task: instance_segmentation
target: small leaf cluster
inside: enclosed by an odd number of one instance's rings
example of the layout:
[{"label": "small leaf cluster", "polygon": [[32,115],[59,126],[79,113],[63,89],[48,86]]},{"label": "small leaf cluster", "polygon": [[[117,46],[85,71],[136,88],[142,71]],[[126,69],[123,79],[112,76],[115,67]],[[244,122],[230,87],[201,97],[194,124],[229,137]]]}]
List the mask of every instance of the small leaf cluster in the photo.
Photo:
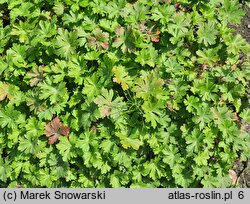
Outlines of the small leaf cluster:
[{"label": "small leaf cluster", "polygon": [[230,187],[229,172],[235,160],[246,161],[250,155],[250,138],[244,124],[250,123],[249,98],[250,61],[249,57],[250,45],[228,25],[239,24],[245,14],[238,1],[222,0],[198,1],[178,0],[139,0],[135,1],[121,0],[58,0],[54,1],[46,0],[0,0],[0,187],[141,187]]}]

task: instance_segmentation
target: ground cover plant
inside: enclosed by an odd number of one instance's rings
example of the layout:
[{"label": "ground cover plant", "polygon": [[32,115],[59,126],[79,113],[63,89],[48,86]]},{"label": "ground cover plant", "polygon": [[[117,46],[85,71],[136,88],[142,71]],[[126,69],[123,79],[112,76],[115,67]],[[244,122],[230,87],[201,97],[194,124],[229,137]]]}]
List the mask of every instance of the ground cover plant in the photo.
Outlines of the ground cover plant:
[{"label": "ground cover plant", "polygon": [[240,34],[235,34],[228,24],[238,25],[245,14],[237,0],[176,1],[166,0],[63,0],[33,0],[0,0],[0,187],[231,187],[232,183],[229,176],[235,161],[246,162],[250,155],[250,138],[245,126],[250,122],[249,99],[249,85],[250,69],[249,54],[250,46]]}]

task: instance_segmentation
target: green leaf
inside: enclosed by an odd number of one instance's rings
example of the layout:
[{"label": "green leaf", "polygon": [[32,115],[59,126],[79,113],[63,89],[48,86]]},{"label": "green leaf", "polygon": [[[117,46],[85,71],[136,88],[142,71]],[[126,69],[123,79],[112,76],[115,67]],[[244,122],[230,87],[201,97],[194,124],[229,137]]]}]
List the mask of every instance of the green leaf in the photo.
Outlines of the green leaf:
[{"label": "green leaf", "polygon": [[238,1],[223,0],[223,6],[219,9],[218,9],[220,14],[219,16],[220,20],[223,20],[227,22],[228,23],[236,24],[240,24],[240,22],[242,18],[245,14],[245,11],[244,11],[240,9],[240,5]]},{"label": "green leaf", "polygon": [[101,173],[104,174],[108,173],[111,169],[111,168],[108,164],[107,162],[103,164],[100,169],[101,169]]},{"label": "green leaf", "polygon": [[[3,128],[7,126],[9,128],[14,129],[19,124],[21,124],[25,122],[25,115],[21,114],[22,113],[16,110],[11,106],[6,106],[5,109],[0,110],[0,126]],[[13,117],[14,115],[15,117],[15,118]]]},{"label": "green leaf", "polygon": [[72,150],[72,146],[68,139],[65,137],[61,137],[59,138],[60,142],[57,144],[56,145],[57,149],[58,149],[60,154],[61,154],[63,161],[67,162],[68,161],[71,159],[74,154],[75,153],[71,152]]},{"label": "green leaf", "polygon": [[169,0],[119,0],[115,1],[93,0],[58,0],[54,1],[0,0],[0,188],[28,188],[33,187],[56,188],[72,188],[139,187],[143,188],[210,187],[230,187],[230,180],[227,170],[239,168],[231,165],[237,160],[239,164],[248,160],[250,156],[249,117],[249,91],[250,67],[249,58],[250,44],[240,34],[234,33],[245,13],[246,1],[214,0],[207,1]]},{"label": "green leaf", "polygon": [[52,83],[51,79],[47,78],[46,81],[38,85],[41,89],[41,93],[39,97],[41,99],[50,99],[50,104],[60,103],[62,104],[66,102],[67,102],[68,98],[68,91],[67,91],[65,82],[60,82],[60,83],[56,85]]},{"label": "green leaf", "polygon": [[53,8],[53,9],[58,16],[62,15],[64,12],[65,7],[64,6],[61,2],[55,2],[55,4]]},{"label": "green leaf", "polygon": [[6,159],[4,161],[2,157],[0,157],[0,179],[2,182],[6,182],[8,178],[9,177],[10,177],[11,172],[11,168],[9,164],[11,163]]},{"label": "green leaf", "polygon": [[[67,13],[63,15],[62,19],[65,25],[76,24],[83,19],[83,15],[80,13],[79,15],[79,13],[75,11],[76,12],[72,11],[69,11],[69,14]],[[63,9],[62,7],[61,9]]]},{"label": "green leaf", "polygon": [[143,20],[146,19],[146,15],[148,11],[148,8],[140,2],[136,2],[133,4],[126,4],[124,8],[123,8],[121,12],[121,16],[123,16],[125,21],[130,24],[133,23],[135,23]]},{"label": "green leaf", "polygon": [[163,174],[158,166],[153,162],[146,162],[148,163],[144,163],[143,167],[144,166],[143,174],[144,176],[149,175],[149,177],[153,179],[154,180],[158,179],[156,178],[160,178],[164,175]]},{"label": "green leaf", "polygon": [[27,134],[24,138],[20,138],[19,140],[19,144],[18,149],[19,150],[27,154],[29,153],[34,154],[37,152],[36,147],[37,141],[36,139],[34,140],[32,135],[30,133],[28,136]]},{"label": "green leaf", "polygon": [[206,166],[208,163],[208,159],[210,158],[209,154],[210,156],[210,153],[208,149],[206,148],[203,152],[199,153],[194,159],[194,161],[195,161],[197,165],[202,166],[202,165]]},{"label": "green leaf", "polygon": [[250,110],[249,109],[245,109],[240,113],[240,117],[246,122],[250,123]]},{"label": "green leaf", "polygon": [[122,151],[123,152],[118,153],[115,155],[114,156],[114,161],[116,161],[119,165],[123,165],[127,167],[131,167],[132,162],[130,157],[126,152]]},{"label": "green leaf", "polygon": [[153,46],[149,46],[145,49],[143,49],[138,52],[136,52],[137,57],[136,57],[135,61],[139,63],[143,66],[147,65],[146,64],[152,67],[156,66],[155,65],[156,59],[157,61],[158,54],[156,50],[155,50]]},{"label": "green leaf", "polygon": [[232,121],[233,117],[233,114],[231,110],[229,110],[227,106],[224,105],[220,107],[211,108],[211,112],[212,111],[215,122],[215,124],[221,125],[225,121]]},{"label": "green leaf", "polygon": [[183,12],[177,12],[179,13],[175,13],[172,18],[173,19],[173,23],[168,23],[167,26],[168,24],[167,30],[173,37],[170,38],[171,43],[176,44],[187,34],[189,30],[188,29],[190,25],[191,21],[190,16],[187,12],[186,14]]},{"label": "green leaf", "polygon": [[191,153],[194,152],[198,153],[203,144],[204,134],[199,131],[198,129],[194,129],[191,134],[190,134],[185,138],[187,146],[187,150],[189,154],[193,154]]},{"label": "green leaf", "polygon": [[197,110],[197,112],[195,116],[194,115],[193,120],[196,124],[199,124],[200,131],[201,130],[207,125],[208,125],[209,122],[212,121],[213,117],[210,110],[208,105],[207,103],[203,103]]},{"label": "green leaf", "polygon": [[163,4],[161,5],[159,5],[152,8],[151,13],[152,11],[152,17],[151,15],[152,20],[156,21],[160,21],[160,22],[163,26],[164,29],[164,26],[168,25],[168,23],[171,19],[171,18],[174,14],[175,13],[175,9],[173,5]]},{"label": "green leaf", "polygon": [[121,185],[119,179],[119,172],[117,171],[115,171],[114,174],[111,175],[110,179],[110,183],[113,188],[117,188],[121,187]]},{"label": "green leaf", "polygon": [[158,103],[152,103],[149,101],[145,101],[142,106],[142,110],[144,111],[143,117],[145,118],[146,122],[150,122],[153,128],[156,128],[157,124],[158,122],[159,124],[160,117],[161,119],[164,115],[164,113],[160,110],[165,107],[163,103],[160,100],[156,102]]},{"label": "green leaf", "polygon": [[203,22],[199,24],[199,28],[197,32],[199,38],[198,41],[200,43],[204,43],[205,46],[212,45],[214,45],[216,42],[216,36],[218,32],[216,28],[215,27],[215,23],[212,21],[207,22],[209,23],[203,23]]},{"label": "green leaf", "polygon": [[228,53],[237,54],[238,54],[240,50],[241,51],[245,53],[248,53],[250,49],[250,46],[244,38],[239,34],[235,35],[237,36],[232,36],[228,35],[225,39],[225,42],[228,47],[228,49],[227,47]]},{"label": "green leaf", "polygon": [[114,144],[110,139],[105,139],[107,140],[103,140],[100,145],[101,149],[102,148],[105,153],[106,153],[110,152],[112,147]]},{"label": "green leaf", "polygon": [[82,93],[86,95],[89,99],[91,102],[99,93],[100,95],[101,90],[101,86],[102,87],[98,76],[96,75],[98,74],[95,74],[90,77],[86,77],[84,80],[84,86],[82,90]]},{"label": "green leaf", "polygon": [[29,17],[31,13],[31,9],[33,6],[34,5],[30,2],[23,2],[19,7],[13,8],[11,9],[10,16],[13,21],[15,21],[17,17],[21,16],[24,17]]},{"label": "green leaf", "polygon": [[178,152],[178,150],[174,145],[170,144],[166,149],[162,151],[162,152],[164,156],[163,161],[164,163],[169,165],[171,169],[172,168],[173,169],[176,164],[177,166],[177,164],[182,162],[182,160],[181,156]]},{"label": "green leaf", "polygon": [[57,49],[57,53],[58,55],[67,59],[72,55],[75,54],[75,47],[77,43],[77,36],[76,32],[69,32],[69,31],[65,29],[59,28],[58,31],[58,36],[56,37],[55,46]]},{"label": "green leaf", "polygon": [[52,175],[48,168],[44,168],[46,169],[39,169],[39,176],[40,184],[43,186],[47,186],[51,187],[53,186],[53,182],[55,182],[57,178],[55,175]]},{"label": "green leaf", "polygon": [[186,110],[187,108],[188,112],[193,112],[198,109],[199,105],[199,100],[200,102],[199,98],[192,96],[187,95],[187,99],[184,100],[184,104],[186,105]]},{"label": "green leaf", "polygon": [[215,49],[208,49],[204,50],[200,50],[196,51],[197,56],[198,54],[198,60],[197,58],[198,63],[202,64],[206,64],[213,65],[213,63],[217,62],[219,58],[217,53]]}]

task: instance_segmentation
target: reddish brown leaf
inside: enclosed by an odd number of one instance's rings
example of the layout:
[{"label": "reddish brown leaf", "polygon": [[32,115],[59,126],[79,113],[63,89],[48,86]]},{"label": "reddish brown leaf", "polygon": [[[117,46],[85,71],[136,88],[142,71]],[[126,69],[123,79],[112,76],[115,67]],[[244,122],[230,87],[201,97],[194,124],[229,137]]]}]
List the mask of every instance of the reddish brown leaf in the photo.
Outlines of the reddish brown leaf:
[{"label": "reddish brown leaf", "polygon": [[60,136],[65,135],[63,136],[68,136],[70,128],[62,124],[58,116],[57,116],[50,122],[45,126],[45,132],[44,134],[48,137],[49,143],[49,144],[53,144],[57,141]]},{"label": "reddish brown leaf", "polygon": [[143,21],[142,20],[138,26],[138,30],[147,38],[151,38],[149,39],[153,42],[159,42],[160,40],[160,30],[157,28],[155,23],[148,21],[150,22]]},{"label": "reddish brown leaf", "polygon": [[174,5],[175,9],[177,9],[178,10],[181,4],[178,2],[177,1]]},{"label": "reddish brown leaf", "polygon": [[56,133],[54,135],[48,138],[49,142],[49,144],[53,144],[57,141],[60,136],[60,134]]},{"label": "reddish brown leaf", "polygon": [[97,131],[97,127],[96,126],[92,126],[91,129],[92,132],[96,132]]},{"label": "reddish brown leaf", "polygon": [[159,42],[160,40],[160,31],[158,30],[157,29],[156,33],[151,36],[151,41],[154,42]]},{"label": "reddish brown leaf", "polygon": [[61,128],[61,134],[65,136],[68,136],[70,129],[69,127],[63,125]]},{"label": "reddish brown leaf", "polygon": [[108,42],[105,42],[101,44],[102,48],[104,49],[108,49],[109,45]]}]

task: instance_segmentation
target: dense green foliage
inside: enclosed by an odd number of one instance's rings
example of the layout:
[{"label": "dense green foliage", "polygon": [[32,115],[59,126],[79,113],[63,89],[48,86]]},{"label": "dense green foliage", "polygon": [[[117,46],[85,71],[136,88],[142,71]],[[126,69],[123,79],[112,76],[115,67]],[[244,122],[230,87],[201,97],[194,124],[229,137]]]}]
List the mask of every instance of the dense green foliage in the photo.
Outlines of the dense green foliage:
[{"label": "dense green foliage", "polygon": [[236,159],[247,160],[250,155],[250,138],[243,125],[250,121],[249,98],[249,45],[240,35],[235,35],[233,30],[227,24],[239,24],[245,12],[239,8],[239,2],[228,0],[193,1],[183,0],[176,1],[166,0],[54,0],[0,0],[0,187],[187,187],[228,187],[230,183],[228,172]]}]

